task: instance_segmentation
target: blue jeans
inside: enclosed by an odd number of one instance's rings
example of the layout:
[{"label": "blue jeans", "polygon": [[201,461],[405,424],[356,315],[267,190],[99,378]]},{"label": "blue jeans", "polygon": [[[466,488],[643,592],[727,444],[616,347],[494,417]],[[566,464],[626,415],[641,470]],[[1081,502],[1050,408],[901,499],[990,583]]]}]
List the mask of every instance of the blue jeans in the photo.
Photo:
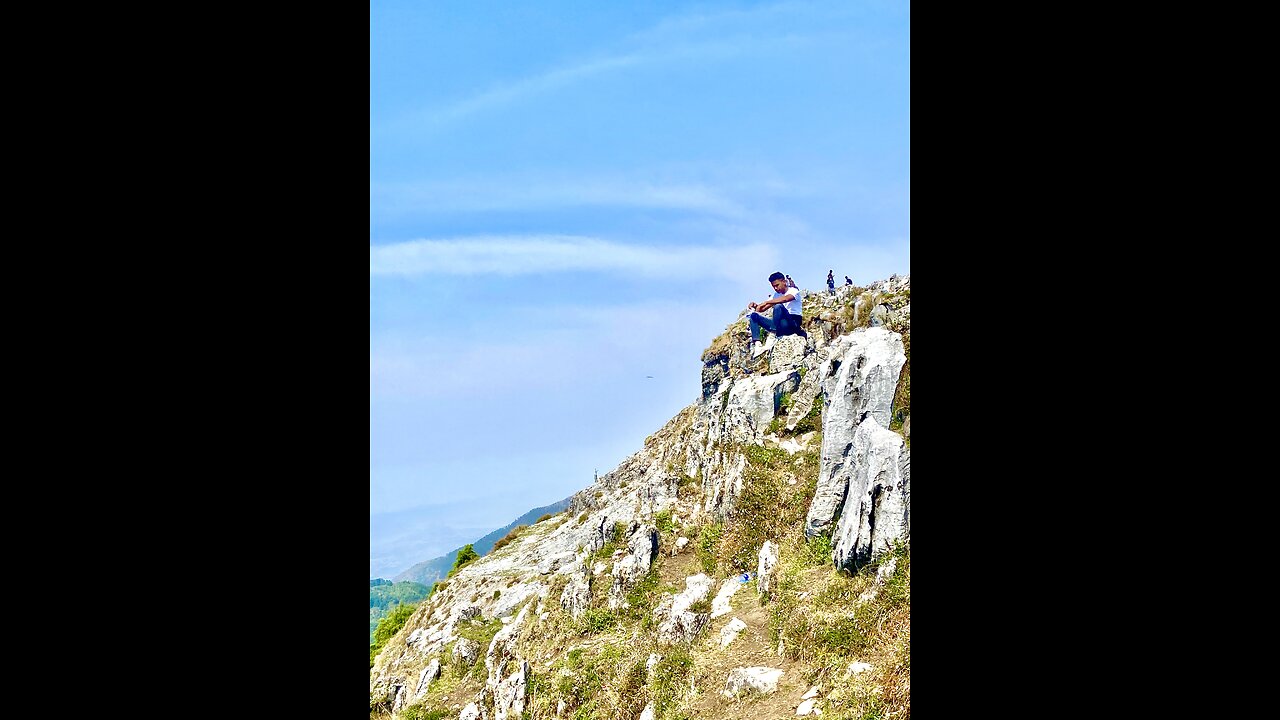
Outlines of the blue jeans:
[{"label": "blue jeans", "polygon": [[748,313],[749,332],[752,340],[760,339],[761,335],[757,331],[757,327],[772,332],[778,337],[790,335],[805,335],[800,325],[800,317],[789,313],[783,305],[774,305],[773,310],[773,319],[768,318],[757,312]]}]

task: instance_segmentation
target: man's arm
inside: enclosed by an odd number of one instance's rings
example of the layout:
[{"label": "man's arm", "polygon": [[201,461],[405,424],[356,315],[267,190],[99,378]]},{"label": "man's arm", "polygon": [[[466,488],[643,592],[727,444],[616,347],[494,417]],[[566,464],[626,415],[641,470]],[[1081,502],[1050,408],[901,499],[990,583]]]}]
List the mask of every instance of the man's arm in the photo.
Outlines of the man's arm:
[{"label": "man's arm", "polygon": [[762,303],[758,304],[753,303],[750,307],[754,307],[758,311],[766,310],[771,307],[780,304],[793,300],[795,296],[791,292],[781,296],[781,297],[769,299]]}]

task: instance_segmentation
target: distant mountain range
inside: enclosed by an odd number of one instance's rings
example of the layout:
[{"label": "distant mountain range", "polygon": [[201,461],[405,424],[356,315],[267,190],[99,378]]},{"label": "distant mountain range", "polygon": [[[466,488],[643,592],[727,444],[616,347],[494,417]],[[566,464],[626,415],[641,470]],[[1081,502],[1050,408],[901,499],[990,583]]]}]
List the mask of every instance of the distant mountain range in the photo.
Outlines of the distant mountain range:
[{"label": "distant mountain range", "polygon": [[[461,548],[461,546],[443,556],[421,562],[394,577],[395,582],[408,581],[420,583],[429,587],[435,582],[444,578],[452,567]],[[506,535],[510,530],[518,525],[533,525],[543,514],[555,514],[567,508],[572,496],[550,505],[532,509],[509,524],[490,533],[472,543],[473,549],[482,556],[488,553],[496,542]]]}]

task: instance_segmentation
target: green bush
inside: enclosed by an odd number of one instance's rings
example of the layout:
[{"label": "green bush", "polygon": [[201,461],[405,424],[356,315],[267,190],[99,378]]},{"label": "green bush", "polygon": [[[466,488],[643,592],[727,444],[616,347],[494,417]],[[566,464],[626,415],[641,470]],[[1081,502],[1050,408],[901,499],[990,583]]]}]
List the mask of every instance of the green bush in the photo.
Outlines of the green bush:
[{"label": "green bush", "polygon": [[468,544],[459,550],[453,566],[446,576],[446,579],[451,577],[468,564],[474,561],[480,557],[474,549],[472,544]]},{"label": "green bush", "polygon": [[401,604],[392,609],[387,615],[380,620],[374,634],[374,641],[370,646],[370,668],[372,668],[376,657],[385,645],[405,624],[417,608],[417,604]]},{"label": "green bush", "polygon": [[673,532],[675,528],[672,518],[672,514],[669,509],[665,509],[654,515],[655,526],[658,531],[665,534]]}]

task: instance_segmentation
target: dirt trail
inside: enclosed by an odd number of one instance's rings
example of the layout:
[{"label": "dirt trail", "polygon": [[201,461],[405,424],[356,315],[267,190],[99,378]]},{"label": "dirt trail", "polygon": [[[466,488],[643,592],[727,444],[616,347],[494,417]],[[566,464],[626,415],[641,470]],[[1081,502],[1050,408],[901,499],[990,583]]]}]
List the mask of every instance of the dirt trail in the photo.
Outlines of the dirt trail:
[{"label": "dirt trail", "polygon": [[[695,643],[693,654],[697,670],[693,680],[697,696],[688,706],[692,717],[710,720],[770,720],[795,717],[795,708],[801,703],[801,697],[809,688],[797,663],[778,656],[776,642],[771,641],[769,608],[760,605],[755,583],[751,582],[741,588],[731,599],[732,612],[712,620]],[[784,671],[776,692],[766,696],[749,696],[738,699],[727,698],[721,694],[730,671],[735,668],[754,666],[779,668]],[[721,630],[736,617],[748,625],[729,646],[722,649],[719,644]]]}]

